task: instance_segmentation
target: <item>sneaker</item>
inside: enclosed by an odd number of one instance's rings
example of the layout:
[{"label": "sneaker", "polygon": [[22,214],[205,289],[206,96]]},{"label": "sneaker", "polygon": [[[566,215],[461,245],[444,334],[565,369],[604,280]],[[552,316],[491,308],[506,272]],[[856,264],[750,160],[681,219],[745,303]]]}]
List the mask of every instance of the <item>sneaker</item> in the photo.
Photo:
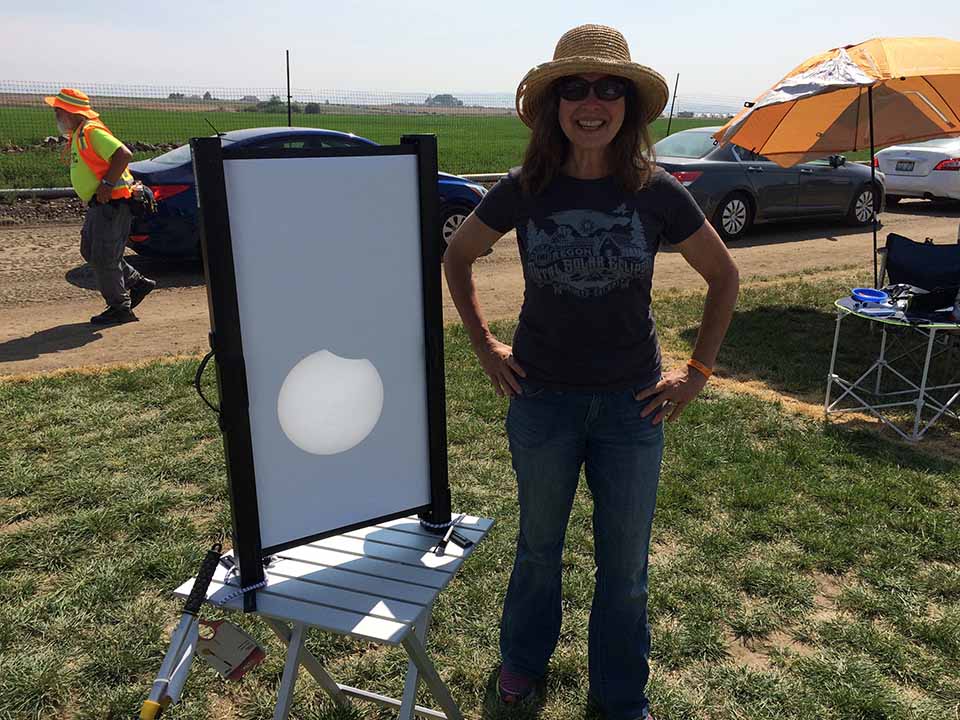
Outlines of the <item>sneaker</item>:
[{"label": "sneaker", "polygon": [[497,683],[498,692],[500,699],[504,704],[513,705],[523,703],[532,697],[535,689],[535,681],[527,676],[509,671],[501,668]]},{"label": "sneaker", "polygon": [[103,312],[90,318],[90,323],[97,325],[119,324],[138,321],[137,316],[130,310],[125,308],[107,307]]},{"label": "sneaker", "polygon": [[[593,694],[592,692],[588,692],[587,699],[587,704],[588,712],[596,716],[604,716],[606,712],[603,707]],[[636,717],[634,720],[656,720],[651,710],[647,710],[645,715]]]},{"label": "sneaker", "polygon": [[139,305],[143,300],[156,286],[156,281],[142,276],[139,281],[129,290],[131,305],[131,310]]}]

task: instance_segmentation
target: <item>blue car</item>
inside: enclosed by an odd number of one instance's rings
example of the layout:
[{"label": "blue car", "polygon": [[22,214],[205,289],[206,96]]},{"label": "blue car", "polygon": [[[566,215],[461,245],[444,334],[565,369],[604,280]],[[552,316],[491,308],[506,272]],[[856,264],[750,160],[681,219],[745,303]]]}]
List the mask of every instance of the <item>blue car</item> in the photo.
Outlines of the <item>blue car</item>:
[{"label": "blue car", "polygon": [[[190,146],[184,145],[152,159],[131,163],[129,168],[133,176],[153,190],[159,211],[148,218],[134,218],[128,245],[139,254],[170,258],[196,258],[200,256],[199,221]],[[222,134],[221,139],[224,157],[229,159],[236,150],[312,149],[376,146],[375,142],[353,134],[315,128],[275,127],[238,130]],[[437,239],[445,246],[447,241],[487,192],[483,186],[454,175],[438,173],[440,203],[440,226]]]}]

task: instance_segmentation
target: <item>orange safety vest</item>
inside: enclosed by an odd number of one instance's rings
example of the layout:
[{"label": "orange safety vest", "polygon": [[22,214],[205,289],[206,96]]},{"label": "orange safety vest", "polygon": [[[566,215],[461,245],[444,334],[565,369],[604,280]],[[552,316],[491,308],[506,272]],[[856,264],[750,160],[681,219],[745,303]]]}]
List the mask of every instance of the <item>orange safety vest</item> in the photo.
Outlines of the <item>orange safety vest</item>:
[{"label": "orange safety vest", "polygon": [[[78,140],[79,157],[88,166],[98,179],[102,180],[106,175],[110,165],[110,161],[102,158],[96,153],[92,145],[90,134],[94,129],[99,129],[112,134],[103,122],[99,120],[86,120],[81,127],[82,133]],[[111,199],[125,199],[131,196],[132,177],[126,169],[111,192]]]}]

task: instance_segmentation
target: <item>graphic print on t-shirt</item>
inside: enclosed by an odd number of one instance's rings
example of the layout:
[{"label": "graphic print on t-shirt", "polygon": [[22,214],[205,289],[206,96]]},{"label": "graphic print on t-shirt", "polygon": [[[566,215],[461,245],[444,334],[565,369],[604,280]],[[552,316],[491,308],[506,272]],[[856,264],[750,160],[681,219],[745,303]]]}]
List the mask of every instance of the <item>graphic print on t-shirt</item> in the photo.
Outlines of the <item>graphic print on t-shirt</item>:
[{"label": "graphic print on t-shirt", "polygon": [[545,217],[540,227],[532,218],[527,223],[526,234],[528,278],[540,286],[551,286],[556,294],[571,294],[582,297],[593,297],[606,295],[652,273],[654,252],[648,245],[643,224],[637,211],[631,211],[623,204],[611,213],[579,209],[557,212]]}]

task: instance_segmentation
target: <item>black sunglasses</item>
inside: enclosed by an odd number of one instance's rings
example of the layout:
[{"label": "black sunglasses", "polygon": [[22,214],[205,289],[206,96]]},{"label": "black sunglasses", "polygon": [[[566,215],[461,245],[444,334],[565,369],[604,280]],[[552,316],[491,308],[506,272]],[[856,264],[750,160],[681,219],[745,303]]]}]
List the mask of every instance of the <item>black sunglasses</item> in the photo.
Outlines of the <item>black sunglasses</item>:
[{"label": "black sunglasses", "polygon": [[581,101],[587,98],[592,87],[596,99],[603,101],[615,101],[625,96],[629,88],[629,81],[623,78],[615,76],[606,76],[591,82],[581,77],[573,76],[559,79],[556,86],[559,97],[568,101]]}]

